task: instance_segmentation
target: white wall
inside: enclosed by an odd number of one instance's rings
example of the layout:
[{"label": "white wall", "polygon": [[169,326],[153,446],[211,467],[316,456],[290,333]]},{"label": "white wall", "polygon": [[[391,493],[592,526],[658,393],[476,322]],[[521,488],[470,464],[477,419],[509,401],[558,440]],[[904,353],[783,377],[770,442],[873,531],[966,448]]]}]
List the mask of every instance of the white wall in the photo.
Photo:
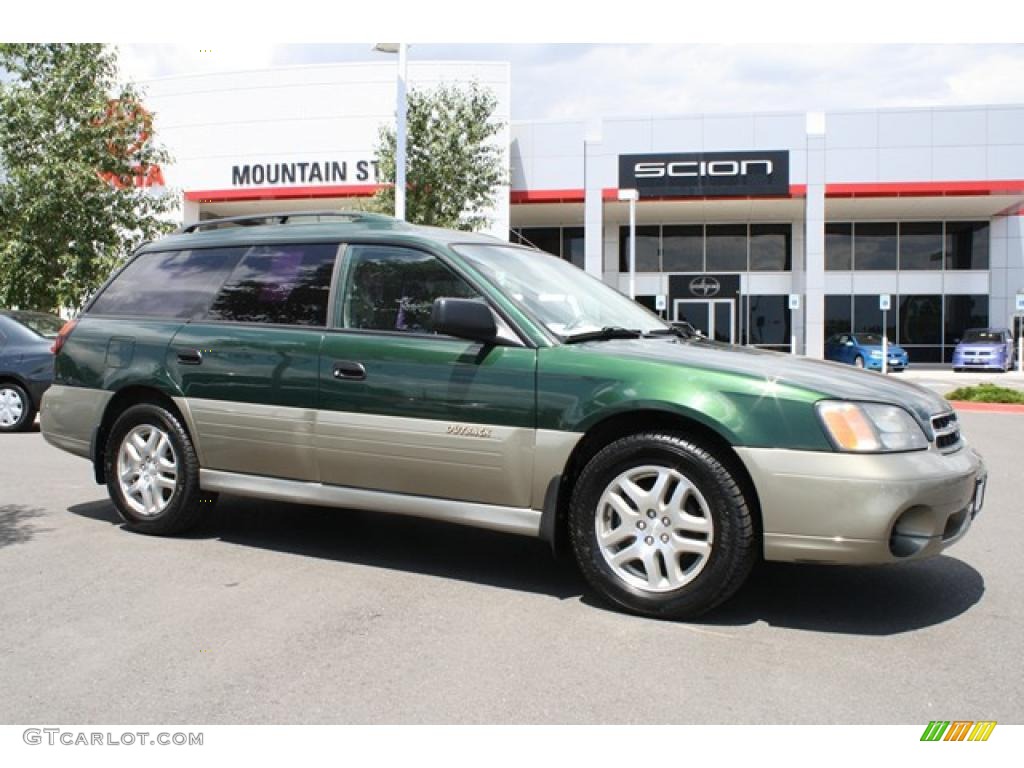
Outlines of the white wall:
[{"label": "white wall", "polygon": [[[157,136],[170,149],[175,161],[164,170],[168,186],[185,191],[228,190],[260,187],[254,184],[233,184],[232,166],[275,163],[347,162],[348,178],[344,181],[278,183],[264,186],[309,186],[364,185],[376,183],[374,178],[357,179],[356,162],[373,160],[379,127],[394,122],[397,58],[381,55],[381,63],[347,63],[162,78],[144,83],[147,106],[154,112]],[[499,62],[421,62],[409,61],[409,89],[475,81],[495,94],[498,102],[494,118],[505,125],[494,142],[504,150],[507,171],[510,139],[510,65]],[[501,188],[492,211],[490,231],[502,237],[508,237],[508,187]]]}]

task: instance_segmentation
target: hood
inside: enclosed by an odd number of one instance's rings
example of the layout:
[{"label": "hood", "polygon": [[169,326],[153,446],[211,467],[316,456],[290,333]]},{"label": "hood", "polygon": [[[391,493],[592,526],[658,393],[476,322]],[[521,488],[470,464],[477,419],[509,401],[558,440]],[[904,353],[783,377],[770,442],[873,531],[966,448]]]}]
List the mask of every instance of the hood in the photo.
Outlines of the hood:
[{"label": "hood", "polygon": [[972,342],[968,343],[960,342],[955,349],[956,352],[982,352],[1001,351],[1006,349],[1006,345],[1001,342]]},{"label": "hood", "polygon": [[924,423],[928,425],[931,415],[952,410],[945,399],[926,388],[877,373],[862,370],[844,364],[810,359],[782,353],[706,341],[657,338],[642,338],[588,342],[579,346],[602,353],[727,372],[764,380],[774,380],[779,383],[819,393],[825,398],[877,402],[898,405],[911,410]]}]

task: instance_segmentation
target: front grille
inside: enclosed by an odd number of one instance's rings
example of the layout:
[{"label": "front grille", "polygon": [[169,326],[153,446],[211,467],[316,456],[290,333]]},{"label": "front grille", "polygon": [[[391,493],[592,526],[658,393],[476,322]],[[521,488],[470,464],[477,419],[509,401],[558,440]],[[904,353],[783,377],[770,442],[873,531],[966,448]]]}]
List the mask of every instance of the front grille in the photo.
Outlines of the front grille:
[{"label": "front grille", "polygon": [[937,449],[944,452],[951,452],[959,447],[961,440],[957,418],[955,412],[950,412],[932,417],[931,421],[935,439],[935,444]]}]

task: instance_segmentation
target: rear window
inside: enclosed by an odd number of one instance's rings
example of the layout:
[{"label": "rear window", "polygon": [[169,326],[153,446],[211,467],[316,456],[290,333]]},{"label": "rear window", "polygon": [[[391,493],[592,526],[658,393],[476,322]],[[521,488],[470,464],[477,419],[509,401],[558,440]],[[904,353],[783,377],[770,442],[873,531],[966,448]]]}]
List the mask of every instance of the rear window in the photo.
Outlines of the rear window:
[{"label": "rear window", "polygon": [[243,256],[247,248],[229,248],[154,252],[144,253],[135,258],[96,299],[90,309],[90,313],[119,316],[137,316],[162,318],[195,319],[204,315],[218,289]]},{"label": "rear window", "polygon": [[36,334],[44,338],[51,339],[56,337],[64,324],[63,320],[57,316],[39,313],[14,313],[12,316],[15,320]]},{"label": "rear window", "polygon": [[338,244],[261,245],[252,248],[224,284],[209,311],[208,320],[306,326],[325,326],[330,285],[338,248]]}]

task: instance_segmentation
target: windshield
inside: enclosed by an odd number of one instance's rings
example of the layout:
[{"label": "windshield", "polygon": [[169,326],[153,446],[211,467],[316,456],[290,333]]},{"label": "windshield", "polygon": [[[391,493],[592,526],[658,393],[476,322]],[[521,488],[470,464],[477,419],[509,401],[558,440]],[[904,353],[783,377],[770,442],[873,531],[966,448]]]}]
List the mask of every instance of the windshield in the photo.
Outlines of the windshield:
[{"label": "windshield", "polygon": [[40,313],[27,313],[20,312],[12,314],[13,319],[38,335],[48,339],[56,338],[64,323],[62,319],[56,316]]},{"label": "windshield", "polygon": [[1001,331],[983,329],[967,330],[963,338],[963,342],[968,343],[999,343],[1003,341]]},{"label": "windshield", "polygon": [[856,338],[857,338],[859,344],[869,346],[882,346],[882,339],[880,335],[868,333],[864,334],[858,334]]},{"label": "windshield", "polygon": [[563,339],[611,328],[618,328],[645,333],[670,333],[671,329],[655,315],[604,283],[567,262],[546,253],[512,246],[465,244],[455,246],[455,250],[465,258],[527,312],[545,325],[547,329]]}]

